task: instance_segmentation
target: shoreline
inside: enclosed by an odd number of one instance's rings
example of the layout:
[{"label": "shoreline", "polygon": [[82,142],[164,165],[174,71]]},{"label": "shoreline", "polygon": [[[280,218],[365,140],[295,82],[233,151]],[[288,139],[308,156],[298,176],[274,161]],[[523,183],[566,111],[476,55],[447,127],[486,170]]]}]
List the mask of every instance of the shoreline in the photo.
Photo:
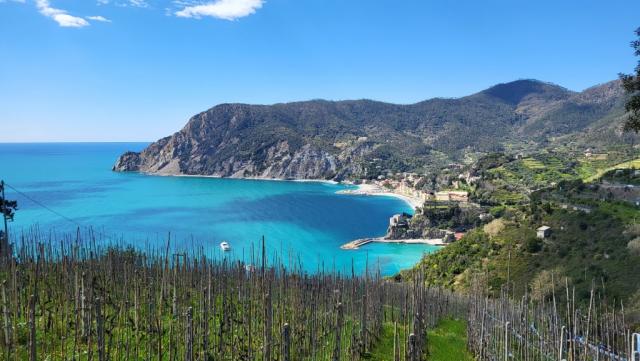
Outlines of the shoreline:
[{"label": "shoreline", "polygon": [[344,250],[355,250],[370,243],[384,243],[407,244],[425,244],[433,246],[442,247],[446,246],[448,244],[443,242],[442,243],[442,239],[400,239],[396,240],[392,239],[387,239],[383,237],[375,237],[369,238],[357,239],[347,243],[346,243],[339,247]]},{"label": "shoreline", "polygon": [[335,194],[367,196],[383,196],[396,198],[402,200],[414,210],[422,206],[424,202],[420,199],[406,195],[393,192],[372,184],[363,184],[355,185],[349,181],[345,182],[339,182],[334,180],[320,179],[291,179],[273,178],[251,177],[226,177],[214,175],[201,175],[179,174],[168,174],[145,172],[134,172],[136,173],[150,176],[169,177],[207,178],[214,179],[249,180],[264,181],[287,182],[312,183],[319,183],[335,185],[352,186],[356,186],[356,189],[345,189],[336,191]]},{"label": "shoreline", "polygon": [[[269,181],[285,182],[316,183],[321,183],[337,185],[343,183],[332,180],[322,179],[292,179],[274,178],[252,177],[228,177],[213,175],[202,175],[180,174],[164,174],[160,173],[140,172],[132,172],[151,176],[168,177],[177,177],[200,178],[220,179],[241,180],[246,180]],[[120,173],[126,173],[125,171]]]},{"label": "shoreline", "polygon": [[352,189],[342,190],[335,192],[338,194],[352,195],[365,196],[380,196],[393,197],[401,200],[408,204],[413,210],[423,205],[424,201],[416,197],[411,197],[407,195],[396,193],[382,188],[376,185],[370,184],[362,184],[356,185],[358,189]]}]

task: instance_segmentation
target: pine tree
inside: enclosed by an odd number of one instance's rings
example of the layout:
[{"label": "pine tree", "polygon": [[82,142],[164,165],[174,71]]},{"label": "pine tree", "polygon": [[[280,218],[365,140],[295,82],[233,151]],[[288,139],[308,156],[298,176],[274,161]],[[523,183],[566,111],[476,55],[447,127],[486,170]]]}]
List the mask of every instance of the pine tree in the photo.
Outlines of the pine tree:
[{"label": "pine tree", "polygon": [[[625,90],[631,96],[625,106],[627,111],[630,112],[629,116],[624,126],[624,131],[634,131],[636,134],[640,132],[640,62],[639,60],[638,65],[635,69],[635,74],[621,74],[619,75]],[[639,38],[631,42],[631,46],[634,50],[635,56],[640,56],[640,27],[635,32]]]}]

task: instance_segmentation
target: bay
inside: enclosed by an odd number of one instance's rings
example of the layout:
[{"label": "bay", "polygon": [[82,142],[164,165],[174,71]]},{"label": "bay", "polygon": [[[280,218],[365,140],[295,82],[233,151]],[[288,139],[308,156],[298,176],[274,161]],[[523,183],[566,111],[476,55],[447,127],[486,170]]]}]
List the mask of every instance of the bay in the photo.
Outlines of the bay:
[{"label": "bay", "polygon": [[[172,249],[189,251],[202,250],[211,257],[232,257],[249,262],[251,250],[259,250],[261,237],[265,236],[268,254],[279,256],[287,264],[300,263],[305,270],[313,272],[321,268],[350,273],[352,265],[358,273],[368,265],[370,269],[379,268],[383,275],[390,275],[414,265],[425,252],[434,252],[437,248],[427,245],[371,244],[356,250],[341,250],[340,245],[357,238],[380,236],[385,233],[389,217],[400,212],[412,212],[410,206],[397,198],[344,195],[335,193],[350,186],[320,182],[307,182],[208,178],[204,177],[165,177],[131,173],[112,172],[111,167],[119,155],[128,150],[139,151],[148,143],[27,143],[23,144],[0,144],[0,178],[23,195],[7,186],[7,198],[19,200],[19,208],[14,221],[10,225],[10,232],[14,237],[37,227],[40,233],[54,238],[74,233],[78,227],[95,229],[100,242],[118,242],[144,249],[162,249],[170,232]],[[232,253],[222,254],[218,244],[224,239],[232,245]]]}]

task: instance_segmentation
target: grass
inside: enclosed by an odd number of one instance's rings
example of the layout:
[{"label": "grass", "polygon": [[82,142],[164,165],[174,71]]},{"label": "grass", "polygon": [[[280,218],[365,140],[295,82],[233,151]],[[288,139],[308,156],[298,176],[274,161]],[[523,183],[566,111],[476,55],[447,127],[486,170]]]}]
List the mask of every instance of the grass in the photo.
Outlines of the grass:
[{"label": "grass", "polygon": [[546,168],[544,164],[538,160],[537,160],[533,158],[526,158],[522,160],[523,165],[526,167],[530,169],[537,170],[544,169]]},{"label": "grass", "polygon": [[[466,322],[462,320],[445,319],[438,326],[438,327],[428,332],[428,338],[427,342],[429,350],[428,361],[472,361],[474,357],[466,350]],[[374,361],[393,361],[394,349],[393,337],[394,337],[394,324],[389,322],[383,325],[381,337],[372,351],[364,358]],[[398,331],[400,342],[405,339],[405,329],[399,324]],[[401,345],[400,354],[402,355],[404,351],[404,345]]]},{"label": "grass", "polygon": [[[394,361],[394,323],[388,322],[383,324],[383,327],[380,336],[380,338],[373,349],[370,354],[365,356],[366,359],[373,361]],[[405,338],[405,328],[398,324],[398,331],[400,343],[402,343]],[[402,355],[404,351],[405,345],[401,344],[400,346],[400,354]]]},{"label": "grass", "polygon": [[635,224],[640,217],[640,213],[638,210],[638,208],[628,203],[622,202],[601,202],[596,204],[598,204],[601,211],[613,217],[616,217],[626,224]]},{"label": "grass", "polygon": [[429,355],[428,360],[433,361],[472,361],[474,357],[467,351],[466,338],[466,322],[462,320],[447,319],[442,321],[437,328],[428,332],[428,339]]}]

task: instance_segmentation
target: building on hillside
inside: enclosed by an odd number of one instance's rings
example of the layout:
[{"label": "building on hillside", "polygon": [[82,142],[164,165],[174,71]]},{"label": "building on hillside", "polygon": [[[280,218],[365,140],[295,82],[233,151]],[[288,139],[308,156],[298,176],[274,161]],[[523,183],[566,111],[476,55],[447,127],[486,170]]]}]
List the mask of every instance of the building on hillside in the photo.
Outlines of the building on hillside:
[{"label": "building on hillside", "polygon": [[451,243],[459,239],[456,238],[456,237],[454,232],[446,230],[445,233],[444,237],[442,238],[442,242],[445,243]]},{"label": "building on hillside", "polygon": [[548,226],[542,226],[537,229],[537,238],[542,239],[549,237],[551,233],[551,228]]},{"label": "building on hillside", "polygon": [[435,192],[435,197],[436,201],[440,201],[463,202],[468,202],[468,192],[464,191],[444,191],[440,192]]},{"label": "building on hillside", "polygon": [[389,218],[389,226],[405,226],[407,225],[410,218],[409,214],[404,213],[402,214],[396,214]]},{"label": "building on hillside", "polygon": [[493,218],[493,216],[489,213],[482,213],[478,215],[479,220],[485,222],[491,221]]},{"label": "building on hillside", "polygon": [[435,195],[435,200],[438,201],[449,201],[449,193],[447,192],[436,192]]},{"label": "building on hillside", "polygon": [[464,191],[456,191],[452,192],[449,192],[450,198],[451,201],[462,202],[468,202],[468,192]]}]

